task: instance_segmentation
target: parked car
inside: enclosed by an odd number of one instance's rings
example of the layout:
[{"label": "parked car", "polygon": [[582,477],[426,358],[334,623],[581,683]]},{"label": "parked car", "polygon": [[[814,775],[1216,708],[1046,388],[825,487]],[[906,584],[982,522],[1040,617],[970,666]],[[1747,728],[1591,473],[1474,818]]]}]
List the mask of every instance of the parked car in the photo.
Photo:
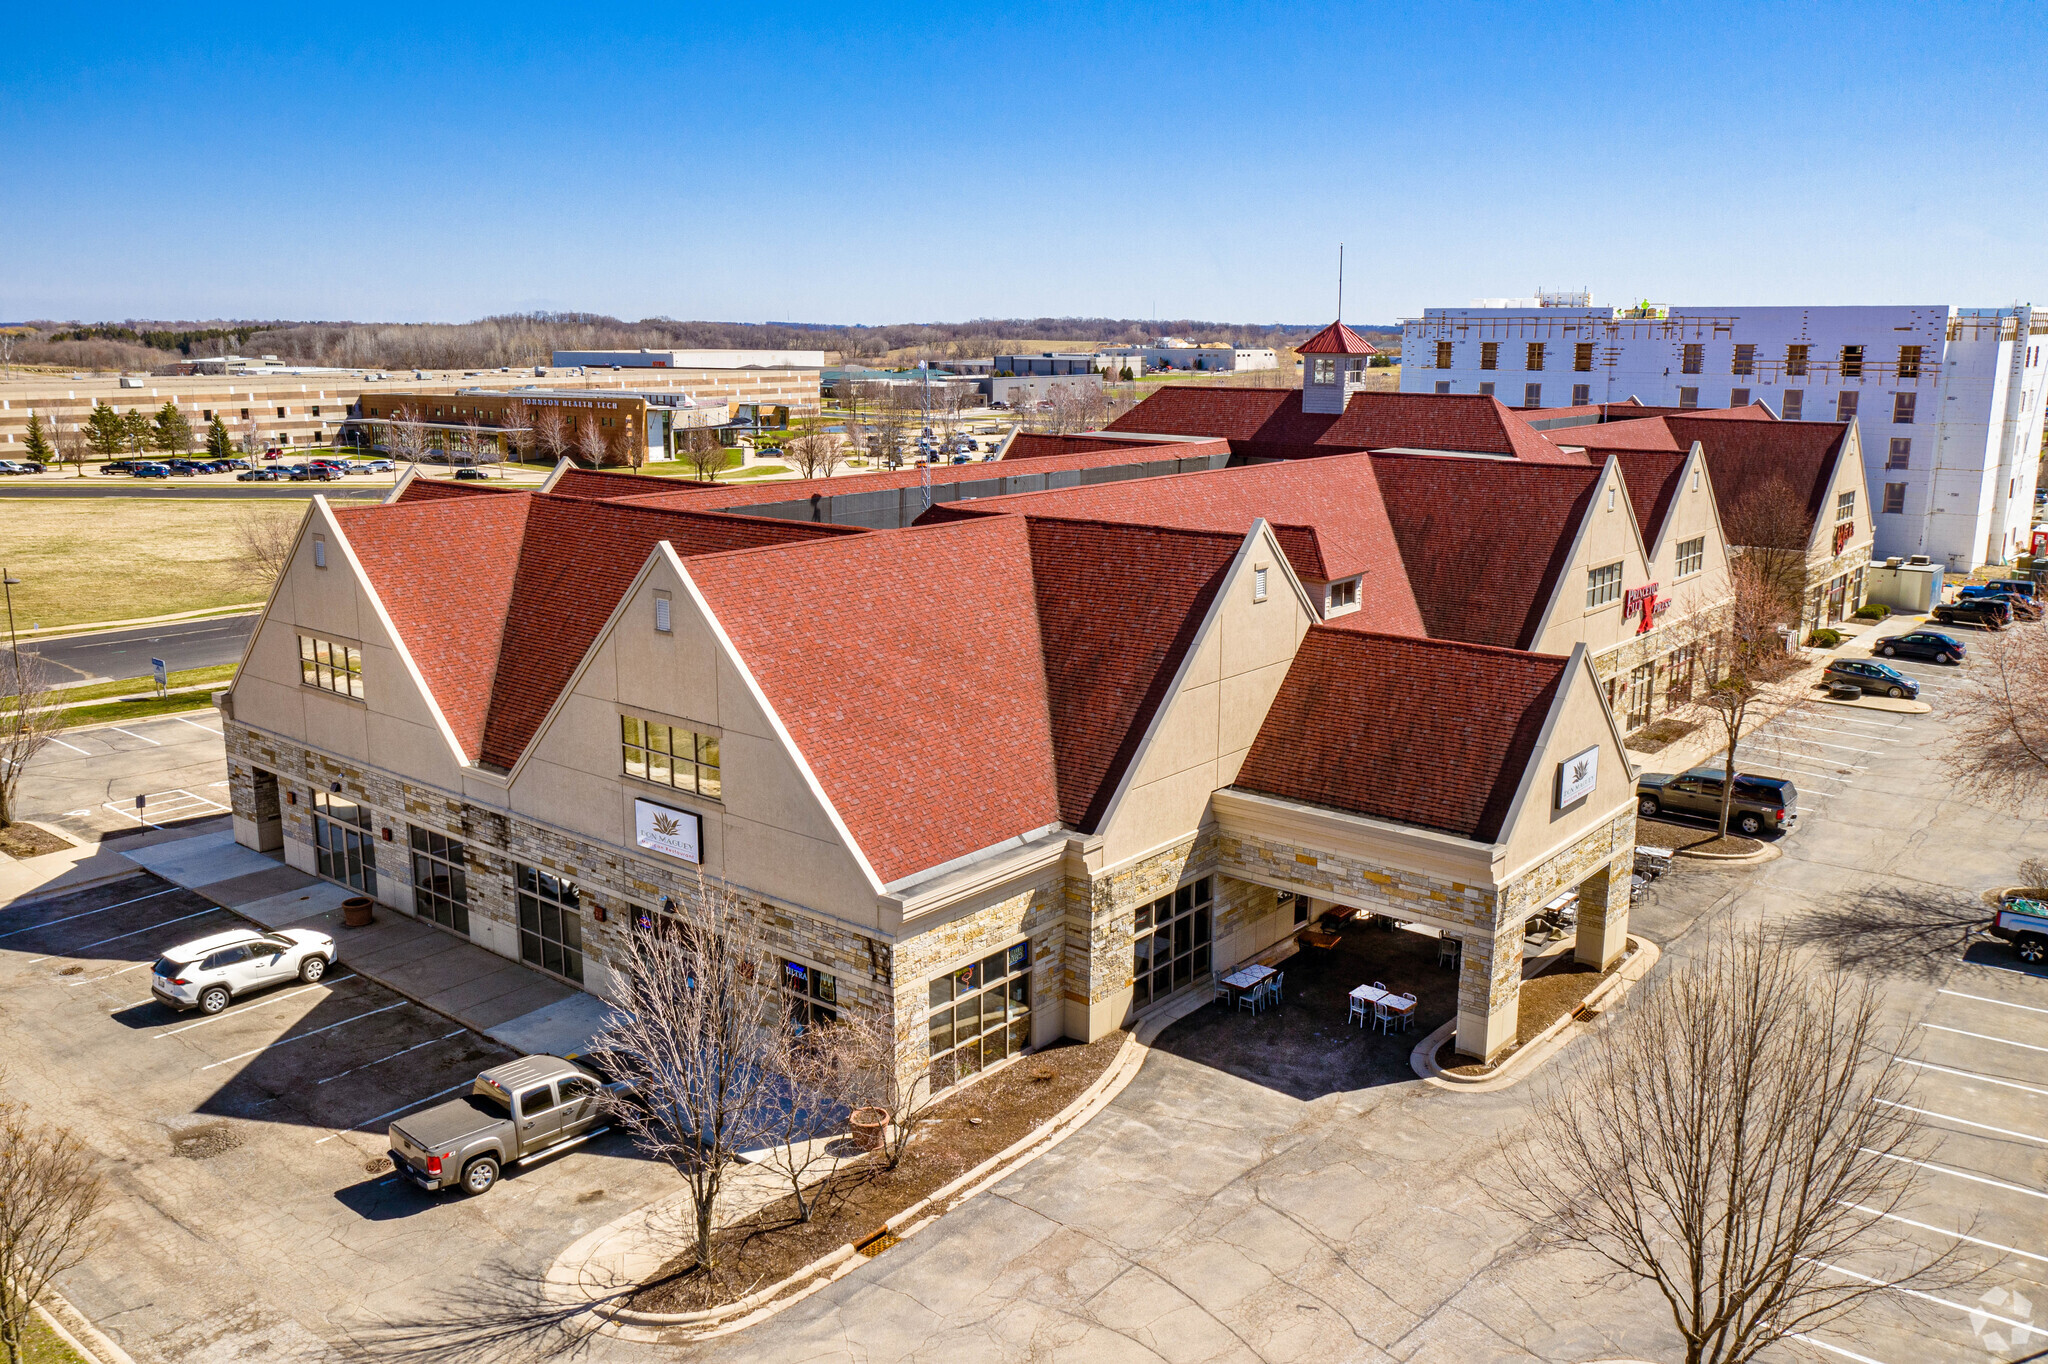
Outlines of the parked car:
[{"label": "parked car", "polygon": [[[1645,773],[1638,780],[1639,813],[1653,817],[1665,812],[1719,818],[1724,779],[1722,770],[1716,767],[1703,765],[1679,774]],[[1737,772],[1730,826],[1745,835],[1754,836],[1767,830],[1787,833],[1796,825],[1798,794],[1791,780]]]},{"label": "parked car", "polygon": [[1906,634],[1879,640],[1874,651],[1885,657],[1900,657],[1925,659],[1944,664],[1959,664],[1968,652],[1964,643],[1950,635],[1930,630],[1916,630]]},{"label": "parked car", "polygon": [[267,462],[279,461],[282,457],[281,452],[278,448],[273,447],[265,450],[261,458]]},{"label": "parked car", "polygon": [[531,1055],[481,1072],[466,1096],[403,1117],[389,1125],[390,1156],[398,1171],[430,1193],[458,1186],[471,1195],[482,1195],[495,1185],[504,1167],[588,1138],[605,1129],[600,1091],[629,1096],[632,1088],[561,1057]]},{"label": "parked car", "polygon": [[2040,595],[2034,582],[2024,579],[2000,579],[1984,584],[1972,584],[1961,587],[1959,597],[1970,597],[1988,595],[2002,595],[2020,597],[2030,601],[2040,601]]},{"label": "parked car", "polygon": [[1956,602],[1937,605],[1931,613],[1933,619],[1943,624],[1968,624],[1994,631],[2001,630],[2011,623],[2011,609],[2006,599],[1980,597],[1960,599]]},{"label": "parked car", "polygon": [[396,467],[394,462],[388,459],[375,459],[367,462],[362,466],[372,472],[381,473],[392,472]]},{"label": "parked car", "polygon": [[131,476],[139,478],[169,478],[171,473],[169,467],[161,464],[144,462],[130,464],[127,471]]},{"label": "parked car", "polygon": [[267,934],[238,928],[167,949],[152,966],[152,996],[176,1010],[196,1009],[207,1014],[219,1014],[234,997],[290,980],[318,982],[334,964],[338,953],[333,937],[308,929],[281,929]]},{"label": "parked car", "polygon": [[0,474],[9,475],[24,475],[32,472],[29,468],[22,464],[12,461],[0,460]]},{"label": "parked car", "polygon": [[127,459],[117,459],[104,462],[100,468],[100,472],[104,475],[129,474],[139,461]]},{"label": "parked car", "polygon": [[482,481],[487,479],[487,475],[482,471],[472,467],[463,467],[455,470],[453,477],[457,480],[466,481]]},{"label": "parked car", "polygon": [[2025,898],[2012,898],[2004,901],[1989,930],[1993,935],[2011,943],[2022,961],[2037,965],[2048,958],[2048,904]]},{"label": "parked car", "polygon": [[236,476],[236,481],[278,481],[280,477],[279,471],[273,468],[255,468],[239,472]]},{"label": "parked car", "polygon": [[1972,602],[2004,602],[2016,620],[2037,620],[2042,618],[2044,610],[2042,604],[2030,599],[1999,592],[1979,595],[1963,599]]},{"label": "parked car", "polygon": [[1824,669],[1823,682],[1853,684],[1865,693],[1885,696],[1895,699],[1915,699],[1919,691],[1919,683],[1884,663],[1845,659],[1832,662]]}]

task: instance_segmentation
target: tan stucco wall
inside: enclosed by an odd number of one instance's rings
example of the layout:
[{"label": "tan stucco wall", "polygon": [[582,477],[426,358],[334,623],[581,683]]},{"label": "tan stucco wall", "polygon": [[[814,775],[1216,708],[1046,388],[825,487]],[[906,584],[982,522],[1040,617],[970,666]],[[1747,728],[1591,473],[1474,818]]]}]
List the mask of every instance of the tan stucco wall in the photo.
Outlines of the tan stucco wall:
[{"label": "tan stucco wall", "polygon": [[1596,653],[1617,646],[1634,633],[1637,617],[1624,617],[1621,598],[1588,611],[1586,607],[1587,576],[1592,569],[1619,561],[1622,565],[1622,592],[1647,583],[1651,578],[1619,467],[1610,461],[1583,526],[1573,558],[1561,572],[1553,602],[1532,647],[1535,652],[1566,655],[1580,642]]}]

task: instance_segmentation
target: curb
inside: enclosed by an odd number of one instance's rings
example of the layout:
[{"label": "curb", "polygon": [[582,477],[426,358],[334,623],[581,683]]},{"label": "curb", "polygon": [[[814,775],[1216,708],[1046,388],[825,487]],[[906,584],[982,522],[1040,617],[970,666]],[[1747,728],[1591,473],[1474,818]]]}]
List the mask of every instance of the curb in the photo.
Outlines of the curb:
[{"label": "curb", "polygon": [[115,621],[93,622],[55,628],[47,632],[36,632],[24,637],[37,643],[61,641],[111,631],[163,624],[182,624],[218,617],[255,614],[261,611],[265,603],[258,602],[203,609],[192,612]]},{"label": "curb", "polygon": [[[1047,1123],[886,1221],[881,1229],[901,1241],[926,1228],[989,1187],[1042,1156],[1084,1126],[1129,1084],[1149,1054],[1151,1040],[1192,1008],[1182,1008],[1148,1019],[1126,1037],[1116,1056],[1096,1080]],[[782,1280],[727,1305],[688,1313],[646,1313],[602,1300],[589,1300],[589,1312],[596,1320],[582,1330],[642,1343],[676,1343],[731,1334],[773,1316],[852,1272],[867,1260],[849,1242]],[[566,1305],[588,1295],[576,1285],[583,1264],[620,1224],[645,1212],[647,1204],[580,1238],[556,1258],[543,1280],[549,1297]],[[1206,997],[1186,1002],[1197,1008],[1210,1002]]]},{"label": "curb", "polygon": [[1494,1074],[1469,1079],[1444,1073],[1435,1060],[1438,1049],[1456,1031],[1454,1018],[1421,1040],[1411,1052],[1410,1065],[1424,1082],[1447,1090],[1477,1093],[1510,1088],[1528,1077],[1538,1066],[1578,1034],[1568,1031],[1581,1012],[1590,1011],[1595,1015],[1608,1011],[1623,994],[1650,971],[1661,957],[1661,949],[1655,944],[1632,934],[1626,939],[1631,949],[1615,974],[1590,993],[1576,1009],[1563,1014],[1522,1048]]},{"label": "curb", "polygon": [[1674,856],[1709,862],[1728,864],[1758,863],[1773,860],[1783,855],[1781,849],[1773,844],[1766,844],[1754,852],[1746,853],[1723,853],[1703,852],[1681,849],[1674,851]]},{"label": "curb", "polygon": [[46,1287],[44,1295],[50,1303],[35,1303],[35,1312],[71,1349],[91,1364],[136,1364],[132,1357],[110,1339],[54,1289]]}]

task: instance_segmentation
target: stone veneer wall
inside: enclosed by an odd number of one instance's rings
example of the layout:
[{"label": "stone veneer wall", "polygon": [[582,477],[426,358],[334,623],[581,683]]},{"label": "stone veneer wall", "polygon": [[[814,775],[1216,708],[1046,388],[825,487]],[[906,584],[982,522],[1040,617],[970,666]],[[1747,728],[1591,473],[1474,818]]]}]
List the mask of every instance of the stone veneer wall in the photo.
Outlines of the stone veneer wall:
[{"label": "stone veneer wall", "polygon": [[1066,895],[1068,942],[1066,989],[1068,1034],[1090,1041],[1125,1023],[1133,991],[1135,913],[1138,907],[1173,891],[1184,882],[1215,870],[1215,835],[1206,829],[1167,848],[1087,878],[1069,877]]},{"label": "stone veneer wall", "polygon": [[[1645,662],[1655,662],[1651,711],[1653,720],[1669,709],[1669,654],[1676,649],[1701,640],[1722,626],[1733,607],[1723,603],[1685,617],[1665,622],[1649,633],[1635,636],[1591,658],[1596,675],[1604,686],[1617,678],[1622,678]],[[1617,724],[1626,725],[1626,714],[1616,711]]]},{"label": "stone veneer wall", "polygon": [[1424,916],[1489,933],[1495,929],[1495,896],[1490,888],[1449,881],[1422,873],[1386,868],[1326,852],[1308,853],[1296,847],[1248,835],[1225,833],[1218,835],[1218,863],[1222,869],[1278,879],[1310,890],[1315,895],[1372,912],[1398,916]]}]

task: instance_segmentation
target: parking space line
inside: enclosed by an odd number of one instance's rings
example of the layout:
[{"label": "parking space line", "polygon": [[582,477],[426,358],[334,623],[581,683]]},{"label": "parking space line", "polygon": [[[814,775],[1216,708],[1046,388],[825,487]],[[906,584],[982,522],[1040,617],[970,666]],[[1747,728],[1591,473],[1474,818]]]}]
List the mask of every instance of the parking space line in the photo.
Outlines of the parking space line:
[{"label": "parking space line", "polygon": [[2041,1014],[2048,1014],[2048,1008],[2027,1005],[1941,988],[1937,993],[1981,1002],[1985,1002]]},{"label": "parking space line", "polygon": [[181,716],[175,716],[170,718],[200,729],[204,732],[217,737],[221,737],[222,731],[215,730]]},{"label": "parking space line", "polygon": [[1902,739],[1862,734],[1854,730],[1840,729],[1804,721],[1781,719],[1772,723],[1788,728],[1813,730],[1819,732],[1830,732],[1852,737],[1861,737],[1878,742],[1899,743]]},{"label": "parking space line", "polygon": [[1770,740],[1781,743],[1793,743],[1824,747],[1864,754],[1875,754],[1883,751],[1813,740],[1793,735],[1769,735]]},{"label": "parking space line", "polygon": [[2042,1199],[2048,1201],[2048,1192],[1974,1173],[1929,1162],[1920,1161],[1868,1148],[1859,1147],[1860,1151],[1888,1160],[1911,1165],[1938,1173]]},{"label": "parking space line", "polygon": [[173,886],[167,889],[93,910],[71,915],[44,923],[0,933],[0,940],[22,934],[121,908],[150,899],[173,893],[181,888]]},{"label": "parking space line", "polygon": [[162,746],[160,742],[151,738],[137,734],[117,726],[108,726],[115,732],[121,733],[130,737],[139,739],[154,746]]},{"label": "parking space line", "polygon": [[1844,1205],[1869,1214],[1954,1238],[1963,1241],[2048,1264],[2048,1255],[2043,1255],[1979,1238],[1946,1228],[1920,1222],[1877,1209],[1846,1202]]},{"label": "parking space line", "polygon": [[1979,1040],[1986,1040],[2040,1052],[2048,1053],[2048,1046],[2042,1046],[1985,1034],[1978,1033],[1931,1023],[1923,1022],[1921,1026],[1928,1029],[1946,1032]]},{"label": "parking space line", "polygon": [[2048,1090],[2019,1082],[1990,1076],[1903,1057],[1898,1057],[1899,1063],[2004,1087],[2012,1088],[2048,1097]]},{"label": "parking space line", "polygon": [[[153,962],[145,961],[103,975],[67,982],[67,988],[75,988],[82,985],[96,984],[135,970],[143,969],[153,964]],[[145,1003],[150,1001],[138,1001],[138,1003]]]},{"label": "parking space line", "polygon": [[330,1132],[328,1136],[316,1140],[314,1144],[321,1144],[350,1132],[367,1130],[369,1126],[387,1118],[403,1113],[451,1093],[472,1087],[476,1081],[470,1079],[451,1086],[446,1089],[372,1117],[349,1128]]},{"label": "parking space line", "polygon": [[1818,1348],[1857,1362],[1857,1364],[1883,1364],[1883,1361],[1823,1342],[1809,1334],[1800,1332],[1792,1332],[1791,1337]]},{"label": "parking space line", "polygon": [[1918,1290],[1908,1288],[1825,1261],[1809,1257],[1799,1257],[1828,1270],[1847,1277],[1878,1286],[1948,1308],[1974,1318],[1980,1314],[1985,1318],[2032,1332],[2039,1329],[2034,1323],[2021,1321],[1990,1312],[1980,1306],[1975,1308]]},{"label": "parking space line", "polygon": [[2048,1138],[1993,1126],[1896,1102],[1879,1099],[1877,1103],[1906,1111],[1995,1133],[2005,1136],[2041,1144],[2048,1145]]},{"label": "parking space line", "polygon": [[264,1053],[277,1047],[323,1034],[355,1021],[403,1007],[408,1001],[402,1001],[350,1017],[308,1032],[277,1039],[266,1045],[198,1068],[201,1072]]},{"label": "parking space line", "polygon": [[78,952],[152,931],[207,914],[227,912],[217,906],[210,906],[206,909],[126,933],[81,945],[77,948],[54,953],[34,959],[24,964],[36,964],[59,957],[74,955]]},{"label": "parking space line", "polygon": [[1766,761],[1757,765],[1759,769],[1773,769],[1777,771],[1791,772],[1833,782],[1844,785],[1848,785],[1848,779],[1840,775],[1824,773],[1812,770],[1795,767],[1785,764]]},{"label": "parking space line", "polygon": [[375,1060],[325,1078],[315,1082],[320,1085],[336,1080],[417,1050],[460,1035],[468,1030],[460,1028],[440,1037],[427,1040]]},{"label": "parking space line", "polygon": [[2048,979],[2048,972],[2043,972],[1991,962],[1981,962],[1971,961],[1966,957],[1959,955],[1956,959],[1960,964],[2022,975],[2026,978],[2040,980]]},{"label": "parking space line", "polygon": [[77,747],[53,736],[48,740],[83,756],[93,756],[89,751]]},{"label": "parking space line", "polygon": [[[266,997],[262,1002],[267,1003],[281,1002],[322,987],[334,981],[356,978],[352,975],[323,977],[322,981],[283,994]],[[159,1038],[175,1035],[230,1016],[224,1012],[154,1035]],[[243,1016],[247,1010],[235,1016]]]}]

